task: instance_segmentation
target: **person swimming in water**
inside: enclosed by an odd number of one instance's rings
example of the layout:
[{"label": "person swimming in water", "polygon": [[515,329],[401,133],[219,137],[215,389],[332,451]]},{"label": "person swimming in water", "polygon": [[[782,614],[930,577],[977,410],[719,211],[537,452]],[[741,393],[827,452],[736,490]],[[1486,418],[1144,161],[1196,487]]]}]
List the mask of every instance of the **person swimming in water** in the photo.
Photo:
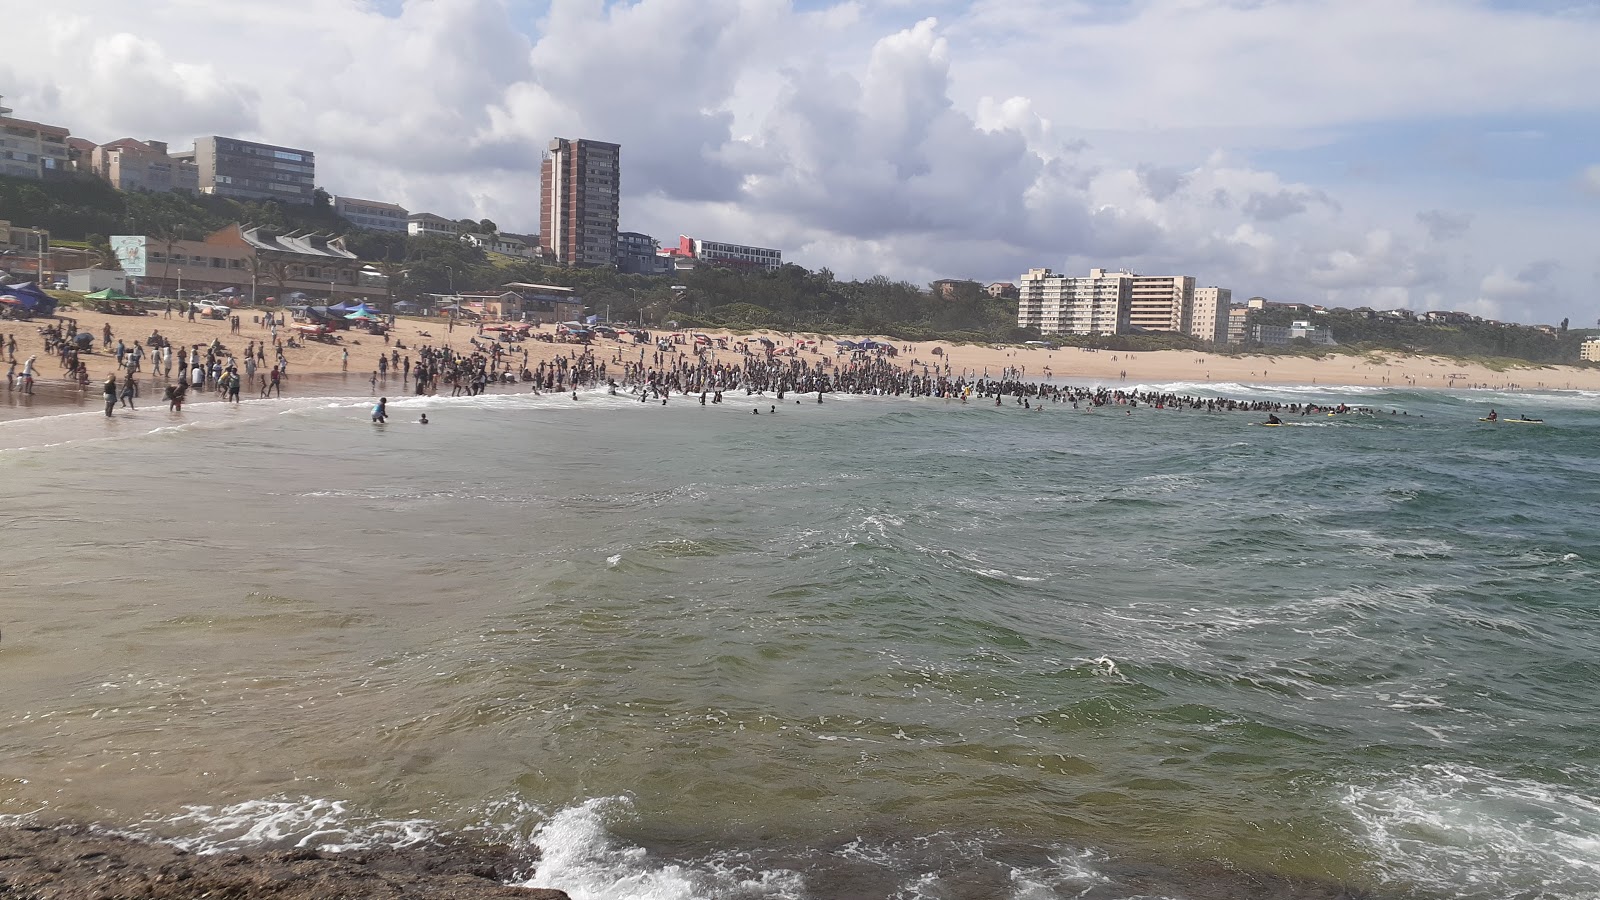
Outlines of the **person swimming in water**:
[{"label": "person swimming in water", "polygon": [[419,424],[425,425],[430,423],[426,413],[422,413],[419,420]]}]

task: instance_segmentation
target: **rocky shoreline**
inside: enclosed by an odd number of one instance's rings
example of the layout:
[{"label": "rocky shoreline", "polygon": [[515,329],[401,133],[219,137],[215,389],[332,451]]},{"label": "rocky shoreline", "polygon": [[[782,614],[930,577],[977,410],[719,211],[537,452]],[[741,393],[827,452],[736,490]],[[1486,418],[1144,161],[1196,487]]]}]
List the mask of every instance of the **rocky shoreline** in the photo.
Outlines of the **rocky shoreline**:
[{"label": "rocky shoreline", "polygon": [[269,850],[198,855],[172,846],[106,834],[81,825],[0,827],[0,900],[295,900],[571,900],[561,890],[512,887],[505,884],[527,870],[528,860],[506,848],[443,845],[326,854],[312,849]]}]

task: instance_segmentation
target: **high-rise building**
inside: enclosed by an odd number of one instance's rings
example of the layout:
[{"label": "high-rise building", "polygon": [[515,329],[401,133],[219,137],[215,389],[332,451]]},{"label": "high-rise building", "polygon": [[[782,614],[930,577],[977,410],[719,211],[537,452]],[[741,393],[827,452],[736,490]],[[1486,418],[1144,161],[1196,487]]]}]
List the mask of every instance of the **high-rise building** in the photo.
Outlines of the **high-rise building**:
[{"label": "high-rise building", "polygon": [[1195,338],[1213,343],[1223,344],[1228,342],[1229,320],[1229,311],[1231,303],[1231,290],[1213,286],[1194,289],[1192,311],[1188,333]]},{"label": "high-rise building", "polygon": [[1125,272],[1108,272],[1102,269],[1091,269],[1089,277],[1077,278],[1054,274],[1049,268],[1034,268],[1021,277],[1019,289],[1018,326],[1035,328],[1042,334],[1065,333],[1087,335],[1111,335],[1126,332],[1129,327],[1133,283],[1135,276]]},{"label": "high-rise building", "polygon": [[65,174],[68,170],[69,153],[68,148],[69,131],[66,127],[48,125],[9,117],[13,110],[0,105],[0,175],[38,179]]},{"label": "high-rise building", "polygon": [[1132,279],[1129,316],[1129,323],[1132,328],[1147,331],[1186,333],[1188,329],[1196,279],[1191,276],[1146,276],[1134,274]]},{"label": "high-rise building", "polygon": [[276,200],[288,203],[313,204],[315,187],[314,154],[310,151],[275,146],[218,136],[196,138],[193,153],[201,192],[235,199],[256,200]]},{"label": "high-rise building", "polygon": [[551,141],[541,167],[540,241],[545,257],[565,265],[582,266],[614,265],[620,208],[620,145],[584,139],[572,140],[558,138]]}]

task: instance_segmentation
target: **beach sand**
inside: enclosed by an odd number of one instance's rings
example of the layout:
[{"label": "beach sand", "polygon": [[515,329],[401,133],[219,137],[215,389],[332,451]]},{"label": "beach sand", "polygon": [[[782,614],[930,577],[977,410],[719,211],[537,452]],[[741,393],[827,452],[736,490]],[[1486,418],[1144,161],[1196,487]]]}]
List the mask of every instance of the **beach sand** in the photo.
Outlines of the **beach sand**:
[{"label": "beach sand", "polygon": [[[1437,357],[1389,353],[1364,357],[1237,356],[1178,350],[1133,353],[1072,348],[1052,349],[902,341],[880,336],[874,339],[903,349],[895,361],[902,366],[948,366],[952,375],[1000,377],[1013,367],[1021,380],[1064,379],[1116,387],[1161,384],[1349,385],[1374,387],[1564,389],[1600,390],[1600,369],[1533,365],[1500,371]],[[61,312],[96,337],[96,352],[85,355],[91,380],[87,391],[67,381],[56,359],[45,355],[39,328],[55,321],[0,322],[0,336],[16,336],[18,366],[30,355],[38,355],[35,393],[30,398],[0,387],[0,417],[11,418],[59,410],[60,406],[96,406],[103,379],[117,371],[114,354],[105,351],[99,339],[106,323],[126,345],[141,344],[157,329],[177,346],[208,346],[214,338],[234,353],[242,353],[248,341],[272,341],[256,310],[240,309],[241,333],[231,334],[227,320],[186,320],[176,315],[113,316],[67,307]],[[371,377],[377,371],[377,357],[402,345],[401,356],[416,359],[415,348],[430,344],[470,352],[471,340],[490,341],[474,326],[459,324],[451,330],[448,320],[400,318],[389,342],[353,329],[337,344],[307,341],[303,347],[284,350],[290,367],[283,391],[290,396],[365,396],[372,392]],[[744,340],[766,337],[782,348],[806,338],[818,342],[799,356],[810,362],[832,353],[834,339],[848,336],[760,331],[745,335],[708,329],[698,333]],[[653,362],[654,346],[597,339],[591,346],[597,357],[608,360]],[[529,369],[554,358],[583,352],[581,345],[528,340],[512,345],[519,354],[526,347]],[[738,364],[741,355],[731,349],[713,351],[718,362]],[[404,394],[399,378],[391,376],[377,391]],[[145,390],[142,403],[156,405],[161,392]],[[257,391],[246,385],[243,397],[255,397]],[[546,324],[537,333],[554,334],[554,327]],[[658,337],[672,334],[666,329],[650,329]],[[148,365],[140,383],[150,384]]]}]

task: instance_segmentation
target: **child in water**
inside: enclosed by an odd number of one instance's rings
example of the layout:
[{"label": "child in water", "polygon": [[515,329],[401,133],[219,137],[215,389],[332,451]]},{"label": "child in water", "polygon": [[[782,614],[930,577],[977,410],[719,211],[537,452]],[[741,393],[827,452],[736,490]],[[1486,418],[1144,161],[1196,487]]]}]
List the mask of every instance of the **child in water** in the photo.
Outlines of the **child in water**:
[{"label": "child in water", "polygon": [[373,408],[372,413],[372,422],[381,424],[385,422],[387,417],[386,410],[386,397],[382,397]]},{"label": "child in water", "polygon": [[430,423],[426,413],[422,413],[419,420],[419,424],[425,425]]}]

